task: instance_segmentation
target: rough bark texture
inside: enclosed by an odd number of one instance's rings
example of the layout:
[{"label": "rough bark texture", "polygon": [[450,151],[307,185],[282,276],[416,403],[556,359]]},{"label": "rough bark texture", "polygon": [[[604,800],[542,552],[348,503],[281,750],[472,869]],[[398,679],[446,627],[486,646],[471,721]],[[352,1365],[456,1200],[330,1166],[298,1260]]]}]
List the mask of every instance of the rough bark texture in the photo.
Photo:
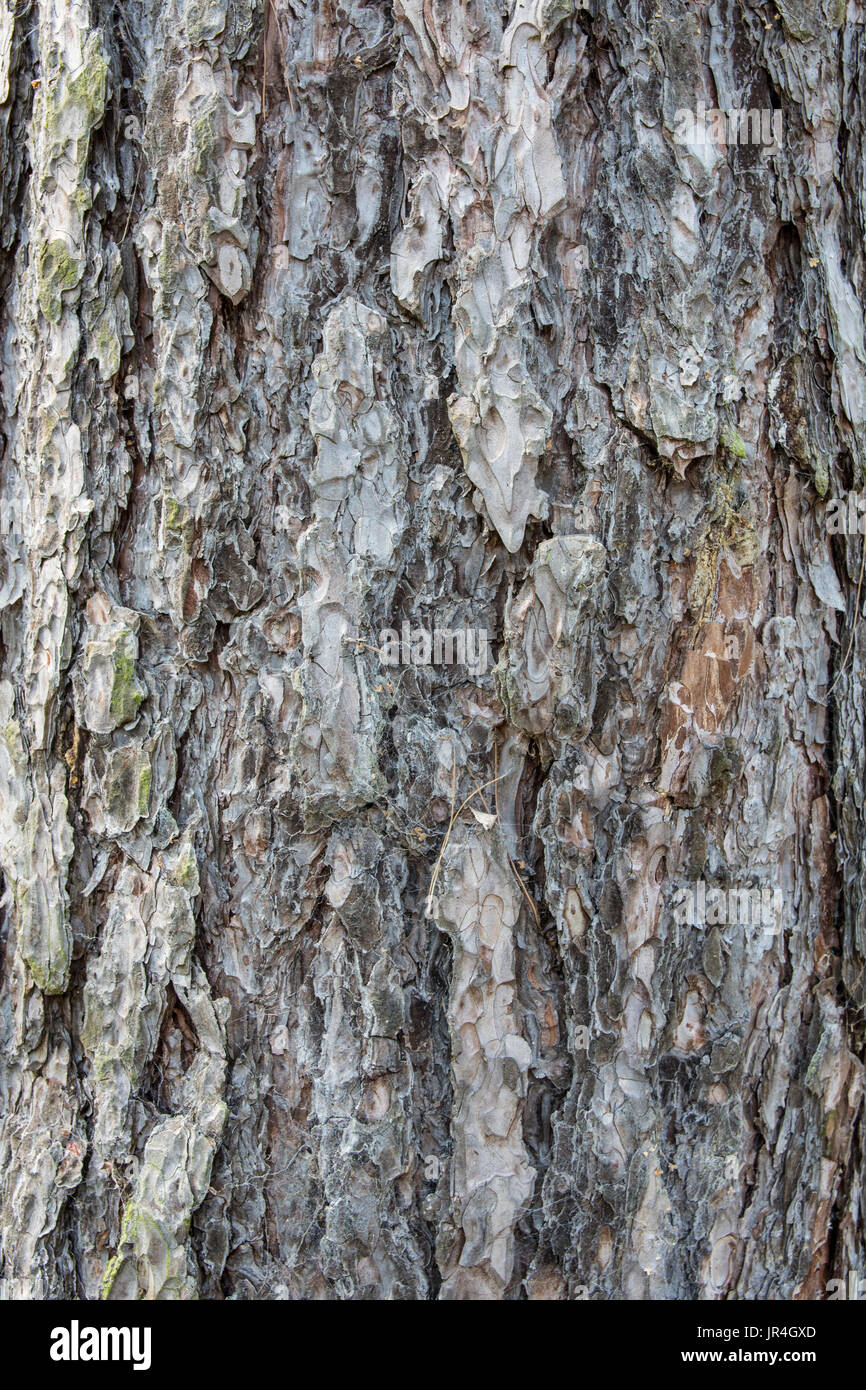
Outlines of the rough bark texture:
[{"label": "rough bark texture", "polygon": [[[634,1299],[823,1297],[828,1279],[866,1270],[864,1127],[866,644],[859,618],[862,537],[827,533],[826,499],[863,487],[866,467],[864,6],[854,0],[682,3],[677,0],[393,0],[0,0],[0,429],[0,866],[3,872],[0,1275],[5,1298]],[[782,903],[774,925],[681,921],[676,896],[695,881],[770,889]],[[678,142],[678,111],[708,108],[782,111],[780,143]],[[403,627],[488,634],[487,662],[385,663],[380,633]]]}]

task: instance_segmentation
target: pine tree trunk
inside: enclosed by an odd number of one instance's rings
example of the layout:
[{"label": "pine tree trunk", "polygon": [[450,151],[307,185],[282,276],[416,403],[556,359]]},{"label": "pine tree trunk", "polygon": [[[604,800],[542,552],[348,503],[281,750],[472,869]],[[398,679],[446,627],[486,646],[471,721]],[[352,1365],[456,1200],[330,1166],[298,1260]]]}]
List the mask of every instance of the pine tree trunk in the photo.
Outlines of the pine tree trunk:
[{"label": "pine tree trunk", "polygon": [[776,0],[776,5],[635,0],[472,0],[122,0],[0,0],[1,477],[0,859],[5,885],[0,993],[2,1295],[7,1298],[551,1299],[824,1298],[829,1280],[866,1268],[864,1126],[866,648],[857,497],[866,469],[864,6],[848,0]]}]

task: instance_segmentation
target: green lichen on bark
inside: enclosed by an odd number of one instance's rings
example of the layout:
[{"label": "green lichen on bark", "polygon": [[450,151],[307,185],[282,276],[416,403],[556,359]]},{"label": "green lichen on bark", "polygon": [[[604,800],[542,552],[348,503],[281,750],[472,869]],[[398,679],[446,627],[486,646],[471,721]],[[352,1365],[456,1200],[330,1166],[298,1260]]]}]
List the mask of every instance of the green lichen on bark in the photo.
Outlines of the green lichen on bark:
[{"label": "green lichen on bark", "polygon": [[120,726],[127,724],[136,716],[143,697],[143,692],[136,682],[135,675],[135,663],[128,637],[124,636],[117,645],[114,656],[114,676],[111,693],[110,712],[115,723]]},{"label": "green lichen on bark", "polygon": [[45,318],[52,322],[58,322],[61,316],[63,291],[75,288],[80,282],[83,271],[83,264],[69,253],[66,243],[59,238],[42,246],[39,252],[39,303]]}]

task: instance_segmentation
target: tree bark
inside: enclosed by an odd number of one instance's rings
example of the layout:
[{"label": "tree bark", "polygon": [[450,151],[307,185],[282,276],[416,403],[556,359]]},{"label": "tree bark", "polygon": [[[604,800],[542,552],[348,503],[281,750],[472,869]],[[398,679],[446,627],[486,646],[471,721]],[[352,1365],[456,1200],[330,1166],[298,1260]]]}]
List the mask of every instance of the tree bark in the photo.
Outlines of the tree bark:
[{"label": "tree bark", "polygon": [[[122,0],[0,0],[0,297],[2,472],[0,587],[0,862],[5,883],[0,990],[0,1276],[5,1299],[813,1299],[866,1263],[864,1125],[866,655],[861,535],[829,524],[866,472],[864,6],[854,0],[682,3],[678,0],[428,0]],[[731,128],[730,111],[768,117]]]}]

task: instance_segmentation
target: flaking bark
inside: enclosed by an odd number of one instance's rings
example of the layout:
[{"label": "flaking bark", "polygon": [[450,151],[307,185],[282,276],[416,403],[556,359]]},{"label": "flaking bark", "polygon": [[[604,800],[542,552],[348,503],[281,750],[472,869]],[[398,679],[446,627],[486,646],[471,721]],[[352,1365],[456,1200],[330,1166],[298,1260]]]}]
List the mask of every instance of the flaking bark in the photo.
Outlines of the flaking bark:
[{"label": "flaking bark", "polygon": [[[830,1279],[866,1271],[863,1125],[866,869],[862,536],[830,534],[826,502],[866,486],[864,17],[860,2],[564,0],[303,3],[299,0],[0,0],[0,638],[0,866],[4,881],[0,991],[0,1286],[3,1298],[520,1299],[822,1298]],[[380,633],[485,632],[493,658],[484,671],[438,658],[383,662]],[[685,920],[676,902],[695,883],[777,894],[774,924]],[[781,141],[682,141],[682,115],[708,109],[781,113]]]}]

